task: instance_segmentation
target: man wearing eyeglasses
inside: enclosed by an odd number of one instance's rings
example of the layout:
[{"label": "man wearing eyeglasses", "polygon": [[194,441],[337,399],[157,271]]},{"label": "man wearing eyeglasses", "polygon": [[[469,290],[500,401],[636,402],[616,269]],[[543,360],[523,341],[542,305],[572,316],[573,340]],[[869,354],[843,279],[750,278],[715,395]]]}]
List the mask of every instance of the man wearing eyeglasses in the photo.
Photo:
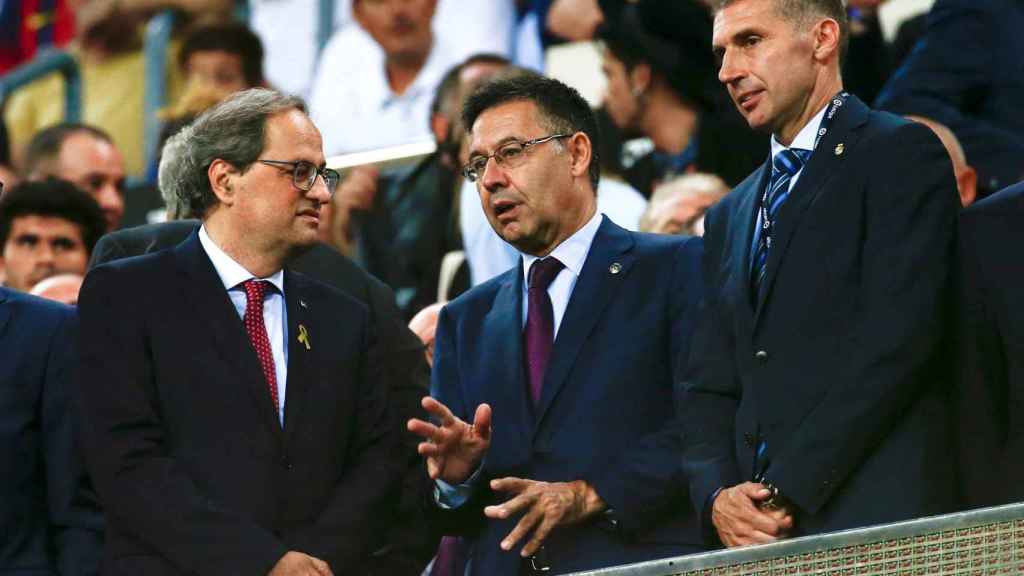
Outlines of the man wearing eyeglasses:
[{"label": "man wearing eyeglasses", "polygon": [[286,258],[315,244],[320,211],[337,185],[337,175],[324,167],[321,138],[300,100],[259,89],[239,93],[208,111],[172,139],[177,161],[162,167],[161,181],[202,219],[202,226],[178,247],[94,267],[80,292],[81,339],[79,371],[85,457],[109,518],[104,562],[106,574],[325,575],[359,569],[385,528],[380,510],[392,496],[400,475],[379,377],[380,368],[366,307],[338,291],[284,268]]},{"label": "man wearing eyeglasses", "polygon": [[554,80],[528,75],[490,82],[471,95],[464,109],[465,126],[470,127],[470,155],[463,174],[476,184],[484,210],[493,229],[522,254],[517,266],[452,301],[441,311],[436,335],[431,397],[422,401],[433,421],[410,420],[409,429],[425,439],[419,446],[434,484],[432,518],[447,534],[465,536],[470,550],[468,573],[487,576],[571,572],[700,551],[702,546],[695,515],[687,503],[675,425],[674,380],[688,352],[691,329],[702,289],[700,270],[701,241],[697,238],[654,236],[627,232],[596,212],[597,132],[593,113],[577,92]]}]

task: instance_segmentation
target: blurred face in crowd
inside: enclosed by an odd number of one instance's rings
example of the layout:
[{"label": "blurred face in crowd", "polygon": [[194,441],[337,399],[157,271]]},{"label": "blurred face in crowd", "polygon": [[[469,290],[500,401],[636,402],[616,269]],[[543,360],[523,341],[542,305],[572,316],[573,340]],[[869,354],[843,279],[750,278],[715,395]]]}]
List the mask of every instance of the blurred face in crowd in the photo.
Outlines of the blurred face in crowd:
[{"label": "blurred face in crowd", "polygon": [[6,286],[26,293],[41,280],[62,273],[84,274],[89,256],[84,243],[81,229],[74,223],[59,217],[38,215],[27,215],[13,219],[8,237],[3,247],[2,262],[6,271]]},{"label": "blurred face in crowd", "polygon": [[76,132],[65,139],[58,154],[57,173],[51,175],[70,181],[86,192],[93,196],[103,211],[107,224],[107,231],[115,230],[119,225],[124,212],[124,194],[125,172],[122,156],[113,145],[85,132]]},{"label": "blurred face in crowd", "polygon": [[396,58],[406,57],[421,58],[429,52],[432,40],[431,22],[436,8],[436,0],[355,0],[353,4],[353,14],[358,23],[371,35],[389,57]]},{"label": "blurred face in crowd", "polygon": [[220,91],[229,94],[250,88],[245,77],[242,58],[237,54],[218,50],[213,51],[198,51],[191,54],[185,64],[185,71],[188,81],[198,81],[215,87]]},{"label": "blurred face in crowd", "polygon": [[[321,176],[317,175],[313,187],[305,192],[295,185],[292,166],[269,165],[256,161],[244,171],[232,169],[222,197],[219,193],[221,204],[229,204],[227,212],[240,241],[259,251],[289,252],[295,248],[309,247],[317,242],[321,207],[330,200],[330,194]],[[323,168],[325,161],[320,132],[303,112],[293,109],[273,115],[266,121],[264,149],[259,158],[263,160],[286,161],[306,161]]]},{"label": "blurred face in crowd", "polygon": [[[594,212],[596,202],[587,171],[591,158],[591,143],[584,134],[578,133],[566,138],[556,139],[524,149],[514,166],[500,166],[495,159],[489,159],[476,184],[484,211],[490,224],[500,237],[523,252],[543,257],[583,225]],[[555,133],[545,127],[536,104],[530,101],[513,101],[486,110],[478,116],[472,128],[469,145],[469,159],[489,155],[508,144],[546,137]]]},{"label": "blurred face in crowd", "polygon": [[623,62],[614,55],[609,49],[605,48],[603,52],[602,70],[607,81],[603,99],[604,106],[612,120],[619,129],[628,130],[636,128],[638,123],[641,110],[638,89],[634,84],[630,71]]},{"label": "blurred face in crowd", "polygon": [[778,135],[797,131],[802,125],[801,121],[815,85],[818,73],[815,57],[816,38],[814,32],[820,24],[799,29],[795,24],[783,18],[776,9],[774,0],[738,0],[716,13],[713,32],[713,48],[720,60],[719,80],[725,85],[734,103],[752,128],[771,132]]}]

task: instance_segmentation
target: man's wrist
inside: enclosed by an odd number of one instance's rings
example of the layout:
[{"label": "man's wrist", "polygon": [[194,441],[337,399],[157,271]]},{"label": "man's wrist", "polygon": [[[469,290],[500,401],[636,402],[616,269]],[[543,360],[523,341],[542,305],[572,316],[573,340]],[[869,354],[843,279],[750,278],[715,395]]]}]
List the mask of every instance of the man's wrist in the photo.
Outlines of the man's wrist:
[{"label": "man's wrist", "polygon": [[607,505],[594,488],[587,482],[583,480],[578,480],[571,483],[582,499],[582,512],[581,519],[585,519],[602,513],[608,508]]}]

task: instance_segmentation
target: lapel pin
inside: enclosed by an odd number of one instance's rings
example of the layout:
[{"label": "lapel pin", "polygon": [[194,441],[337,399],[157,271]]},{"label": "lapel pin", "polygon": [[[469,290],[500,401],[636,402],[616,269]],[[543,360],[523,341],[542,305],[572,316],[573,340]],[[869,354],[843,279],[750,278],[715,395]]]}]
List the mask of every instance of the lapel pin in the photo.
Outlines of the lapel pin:
[{"label": "lapel pin", "polygon": [[615,274],[619,274],[621,271],[622,267],[620,263],[616,262],[612,264],[611,264],[609,268],[609,272],[614,275]]},{"label": "lapel pin", "polygon": [[837,144],[834,150],[835,155],[838,156],[842,155],[844,153],[845,147],[844,143],[840,143],[838,144]]},{"label": "lapel pin", "polygon": [[300,299],[299,301],[299,305],[303,308],[308,308],[308,306],[306,302],[304,300]]},{"label": "lapel pin", "polygon": [[303,324],[299,324],[298,328],[299,330],[298,341],[303,344],[304,344],[306,349],[309,350],[311,349],[310,341],[307,329]]}]

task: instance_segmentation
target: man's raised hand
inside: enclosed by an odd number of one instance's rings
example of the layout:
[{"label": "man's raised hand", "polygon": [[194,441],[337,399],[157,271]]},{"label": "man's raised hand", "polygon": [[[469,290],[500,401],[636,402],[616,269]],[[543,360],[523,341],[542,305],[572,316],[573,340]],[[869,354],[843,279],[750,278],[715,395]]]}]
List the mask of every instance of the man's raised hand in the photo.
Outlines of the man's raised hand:
[{"label": "man's raised hand", "polygon": [[435,480],[439,479],[452,485],[464,483],[478,467],[490,444],[491,432],[491,408],[485,403],[477,407],[472,426],[455,416],[445,405],[430,397],[424,397],[421,405],[438,423],[437,425],[415,418],[408,420],[407,429],[426,440],[418,444],[418,453],[425,457],[430,477]]}]

